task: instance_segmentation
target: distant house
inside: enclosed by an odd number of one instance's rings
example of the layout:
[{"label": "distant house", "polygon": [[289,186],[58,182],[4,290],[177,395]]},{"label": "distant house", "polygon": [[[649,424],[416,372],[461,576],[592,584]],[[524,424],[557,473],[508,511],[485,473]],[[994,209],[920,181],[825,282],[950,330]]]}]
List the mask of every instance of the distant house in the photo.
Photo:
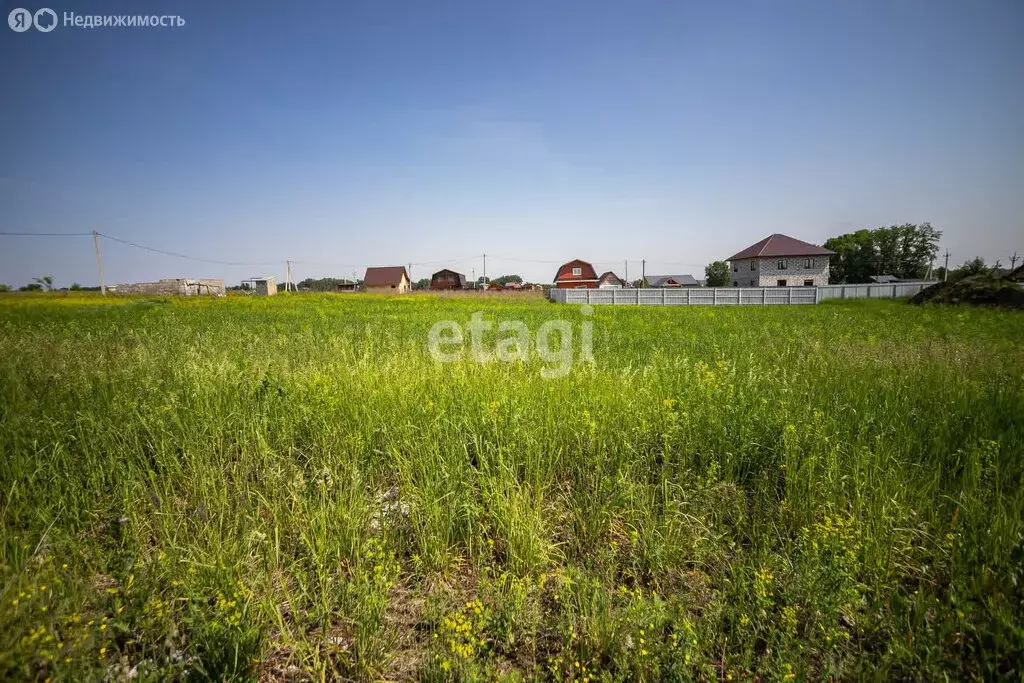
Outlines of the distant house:
[{"label": "distant house", "polygon": [[686,274],[684,275],[675,275],[647,276],[645,279],[648,287],[657,288],[697,287],[701,285],[692,275]]},{"label": "distant house", "polygon": [[732,268],[731,280],[734,287],[795,286],[820,286],[829,284],[829,257],[835,253],[827,249],[780,234],[773,234],[728,258]]},{"label": "distant house", "polygon": [[575,259],[560,266],[554,279],[554,285],[558,288],[597,288],[598,278],[596,272],[591,264],[579,259]]},{"label": "distant house", "polygon": [[510,281],[505,284],[505,289],[515,291],[523,290],[523,286],[520,282]]},{"label": "distant house", "polygon": [[603,289],[620,289],[625,287],[626,285],[625,281],[620,278],[612,271],[607,271],[600,276],[598,280],[598,288]]},{"label": "distant house", "polygon": [[366,292],[387,293],[407,293],[411,287],[411,282],[404,266],[391,266],[387,267],[367,267],[364,277],[364,287]]},{"label": "distant house", "polygon": [[486,291],[505,291],[505,287],[500,284],[491,282],[486,287]]},{"label": "distant house", "polygon": [[868,278],[874,283],[883,284],[890,283],[899,282],[899,279],[894,276],[885,274],[887,275],[873,275]]},{"label": "distant house", "polygon": [[353,292],[357,291],[358,287],[357,282],[350,280],[344,279],[337,283],[336,284],[336,291],[343,292]]},{"label": "distant house", "polygon": [[430,290],[460,290],[468,288],[465,275],[448,269],[443,269],[431,275]]},{"label": "distant house", "polygon": [[1009,272],[1004,278],[1005,279],[1015,282],[1020,283],[1024,282],[1024,265],[1017,267]]}]

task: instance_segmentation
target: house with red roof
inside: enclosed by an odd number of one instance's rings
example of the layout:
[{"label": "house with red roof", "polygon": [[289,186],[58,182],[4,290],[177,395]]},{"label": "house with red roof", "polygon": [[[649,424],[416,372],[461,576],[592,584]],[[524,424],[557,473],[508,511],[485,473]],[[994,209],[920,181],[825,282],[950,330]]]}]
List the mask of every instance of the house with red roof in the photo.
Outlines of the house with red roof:
[{"label": "house with red roof", "polygon": [[594,268],[591,264],[580,259],[575,259],[560,266],[554,278],[554,286],[561,289],[570,288],[596,288],[598,284],[598,277]]},{"label": "house with red roof", "polygon": [[733,287],[800,286],[821,286],[829,284],[829,259],[835,253],[827,249],[780,234],[773,234],[726,259],[731,265],[731,281]]},{"label": "house with red roof", "polygon": [[388,267],[368,267],[365,272],[364,279],[364,287],[366,292],[391,293],[407,293],[411,287],[411,282],[404,266],[390,266]]}]

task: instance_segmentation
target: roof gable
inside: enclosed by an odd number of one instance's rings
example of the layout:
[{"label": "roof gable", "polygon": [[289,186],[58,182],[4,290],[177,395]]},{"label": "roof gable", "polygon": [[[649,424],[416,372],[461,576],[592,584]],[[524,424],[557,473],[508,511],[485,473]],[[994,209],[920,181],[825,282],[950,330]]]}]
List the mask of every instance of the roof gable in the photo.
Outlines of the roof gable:
[{"label": "roof gable", "polygon": [[624,280],[616,275],[613,271],[607,271],[600,276],[599,281],[601,283],[609,282],[613,282],[621,284],[625,284]]},{"label": "roof gable", "polygon": [[820,255],[831,255],[835,253],[827,249],[780,234],[775,233],[767,237],[726,259],[728,261],[733,261],[761,257],[811,256]]},{"label": "roof gable", "polygon": [[696,286],[700,283],[691,275],[685,274],[683,275],[671,275],[647,276],[646,279],[649,287],[660,287],[668,285],[687,286]]}]

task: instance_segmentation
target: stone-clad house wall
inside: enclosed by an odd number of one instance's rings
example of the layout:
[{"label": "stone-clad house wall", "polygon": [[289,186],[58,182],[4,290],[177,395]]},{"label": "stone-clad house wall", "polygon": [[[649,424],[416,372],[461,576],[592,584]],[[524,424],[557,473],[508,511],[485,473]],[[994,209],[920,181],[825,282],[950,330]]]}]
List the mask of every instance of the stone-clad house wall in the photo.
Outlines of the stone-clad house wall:
[{"label": "stone-clad house wall", "polygon": [[111,287],[112,292],[118,294],[133,295],[137,294],[165,296],[186,296],[205,295],[222,296],[226,294],[225,285],[223,279],[163,279],[157,282],[151,282],[120,284]]},{"label": "stone-clad house wall", "polygon": [[[731,263],[730,282],[737,287],[769,287],[778,286],[778,280],[786,280],[786,286],[804,286],[807,280],[814,286],[829,285],[829,257],[824,255],[818,256],[776,257],[764,257],[738,260]],[[780,261],[784,262],[786,268],[779,268]]]}]

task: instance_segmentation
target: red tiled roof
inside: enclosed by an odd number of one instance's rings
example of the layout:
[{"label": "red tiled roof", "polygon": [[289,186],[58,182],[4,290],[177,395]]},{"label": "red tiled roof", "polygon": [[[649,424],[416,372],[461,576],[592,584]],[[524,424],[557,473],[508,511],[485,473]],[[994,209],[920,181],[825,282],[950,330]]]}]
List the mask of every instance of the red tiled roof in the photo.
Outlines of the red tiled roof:
[{"label": "red tiled roof", "polygon": [[[560,266],[554,279],[555,283],[564,281],[579,282],[597,281],[597,274],[593,267],[590,263],[577,259],[575,259]],[[572,269],[575,267],[581,267],[581,275],[577,276],[572,275]]]},{"label": "red tiled roof", "polygon": [[408,275],[404,266],[393,266],[391,267],[367,267],[364,277],[364,286],[379,286],[400,285],[403,275],[408,279]]},{"label": "red tiled roof", "polygon": [[827,249],[780,234],[773,234],[730,257],[726,261],[732,261],[760,257],[800,256],[831,255],[835,253]]}]

